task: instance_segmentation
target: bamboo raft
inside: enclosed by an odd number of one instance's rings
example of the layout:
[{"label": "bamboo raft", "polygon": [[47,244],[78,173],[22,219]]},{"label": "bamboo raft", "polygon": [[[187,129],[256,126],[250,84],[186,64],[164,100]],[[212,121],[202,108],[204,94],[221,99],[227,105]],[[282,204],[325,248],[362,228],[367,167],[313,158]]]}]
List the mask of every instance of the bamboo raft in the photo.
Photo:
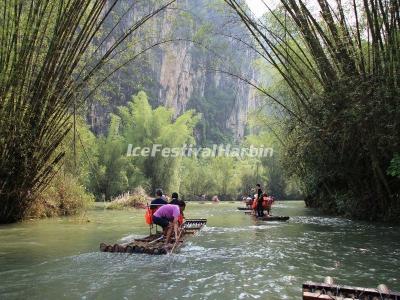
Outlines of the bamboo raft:
[{"label": "bamboo raft", "polygon": [[377,289],[356,287],[339,285],[327,283],[321,283],[307,282],[303,284],[303,300],[321,300],[325,299],[336,300],[400,300],[400,293],[391,291],[384,285],[379,285]]},{"label": "bamboo raft", "polygon": [[251,208],[243,207],[237,207],[237,210],[249,211],[253,210]]},{"label": "bamboo raft", "polygon": [[103,252],[126,253],[142,253],[154,255],[160,255],[170,253],[176,253],[183,245],[186,239],[190,236],[197,234],[207,223],[207,219],[187,219],[181,226],[182,231],[177,242],[173,237],[171,240],[173,244],[171,249],[166,248],[164,241],[161,233],[152,234],[146,237],[142,238],[135,239],[129,243],[119,244],[114,244],[114,245],[103,243],[100,244],[100,251]]},{"label": "bamboo raft", "polygon": [[268,221],[287,221],[289,220],[289,216],[269,216],[259,217],[255,216],[253,217],[257,219],[257,220]]},{"label": "bamboo raft", "polygon": [[287,221],[291,218],[288,216],[270,216],[258,217],[251,212],[245,211],[245,215],[246,214],[252,215],[255,219],[265,221]]}]

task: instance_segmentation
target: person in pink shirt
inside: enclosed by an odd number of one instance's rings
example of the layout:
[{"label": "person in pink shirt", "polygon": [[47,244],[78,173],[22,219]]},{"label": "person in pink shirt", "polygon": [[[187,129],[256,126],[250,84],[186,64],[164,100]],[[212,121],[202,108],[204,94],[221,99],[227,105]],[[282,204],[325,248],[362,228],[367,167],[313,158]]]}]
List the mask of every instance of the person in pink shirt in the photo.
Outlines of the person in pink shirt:
[{"label": "person in pink shirt", "polygon": [[165,244],[167,244],[170,242],[170,238],[173,230],[175,235],[175,241],[179,240],[178,239],[178,225],[179,227],[178,221],[181,214],[184,210],[186,205],[184,201],[180,201],[179,205],[167,204],[162,206],[154,213],[153,218],[153,223],[158,225],[163,228],[163,233],[166,238]]}]

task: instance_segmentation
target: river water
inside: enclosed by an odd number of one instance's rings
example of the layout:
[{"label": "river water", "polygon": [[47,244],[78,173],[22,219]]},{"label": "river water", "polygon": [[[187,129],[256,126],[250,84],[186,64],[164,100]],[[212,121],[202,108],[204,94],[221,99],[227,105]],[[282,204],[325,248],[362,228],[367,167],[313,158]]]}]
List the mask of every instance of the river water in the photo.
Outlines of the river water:
[{"label": "river water", "polygon": [[303,202],[278,202],[273,209],[273,214],[291,216],[290,220],[284,223],[256,221],[235,208],[241,203],[202,204],[188,203],[186,211],[187,218],[208,218],[207,227],[197,236],[192,238],[178,254],[167,256],[150,256],[143,254],[100,253],[98,249],[100,242],[115,243],[146,235],[149,231],[144,221],[144,211],[106,211],[99,207],[88,212],[85,217],[77,217],[32,221],[12,225],[0,226],[0,299],[202,299],[301,299],[301,284],[307,280],[322,281],[325,276],[332,276],[340,284],[375,287],[380,283],[385,283],[394,290],[400,290],[400,227],[350,221],[345,219],[322,216],[313,210],[305,208]]}]

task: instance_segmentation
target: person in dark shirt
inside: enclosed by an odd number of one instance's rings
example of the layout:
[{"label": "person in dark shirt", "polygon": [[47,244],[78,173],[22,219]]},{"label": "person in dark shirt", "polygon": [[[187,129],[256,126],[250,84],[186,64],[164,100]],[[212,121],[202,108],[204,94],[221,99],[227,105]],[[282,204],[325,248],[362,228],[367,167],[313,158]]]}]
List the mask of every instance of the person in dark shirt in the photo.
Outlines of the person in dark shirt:
[{"label": "person in dark shirt", "polygon": [[163,195],[163,191],[161,189],[157,189],[156,192],[156,197],[155,199],[151,201],[150,205],[150,209],[155,210],[162,206],[166,204],[168,204],[168,202],[162,198]]},{"label": "person in dark shirt", "polygon": [[178,198],[178,193],[174,192],[173,194],[172,192],[171,198],[172,198],[170,202],[168,203],[170,204],[179,205],[181,201]]},{"label": "person in dark shirt", "polygon": [[263,197],[263,193],[261,189],[261,185],[259,184],[256,185],[257,193],[257,216],[259,217],[263,217],[264,215],[264,210],[262,205]]},{"label": "person in dark shirt", "polygon": [[[168,203],[171,204],[181,206],[181,203],[185,201],[179,200],[179,198],[178,193],[174,192],[173,194],[172,192],[171,198],[172,198],[170,202]],[[183,223],[184,219],[184,214],[182,210],[181,212],[181,216],[180,216],[178,221],[180,225]]]}]

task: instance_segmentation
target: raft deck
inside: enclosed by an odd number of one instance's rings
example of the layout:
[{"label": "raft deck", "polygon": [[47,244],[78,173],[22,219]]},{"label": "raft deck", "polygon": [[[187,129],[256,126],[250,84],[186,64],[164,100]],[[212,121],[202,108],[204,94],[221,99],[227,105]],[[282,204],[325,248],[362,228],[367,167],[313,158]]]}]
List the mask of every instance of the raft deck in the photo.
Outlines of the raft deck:
[{"label": "raft deck", "polygon": [[339,285],[334,284],[322,283],[307,282],[303,284],[303,300],[323,300],[323,299],[340,300],[400,300],[400,293],[396,292],[388,291],[384,291],[377,289],[356,287]]},{"label": "raft deck", "polygon": [[114,245],[103,243],[100,244],[100,251],[104,252],[127,253],[143,253],[155,255],[158,255],[170,253],[176,253],[182,246],[187,238],[196,234],[206,225],[208,219],[187,219],[182,225],[182,232],[177,243],[174,238],[171,239],[172,243],[171,245],[171,249],[166,248],[163,238],[161,233],[153,234],[143,238],[134,239],[132,242],[121,244],[114,244]]}]

